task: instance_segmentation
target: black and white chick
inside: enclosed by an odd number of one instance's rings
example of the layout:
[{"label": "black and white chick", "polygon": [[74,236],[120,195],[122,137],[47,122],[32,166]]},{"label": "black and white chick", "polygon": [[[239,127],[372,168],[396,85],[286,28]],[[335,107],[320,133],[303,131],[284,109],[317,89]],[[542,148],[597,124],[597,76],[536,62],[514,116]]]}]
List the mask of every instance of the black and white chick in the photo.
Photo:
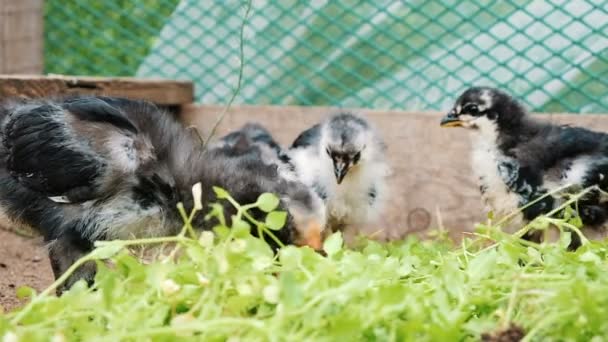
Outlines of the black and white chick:
[{"label": "black and white chick", "polygon": [[[470,130],[472,138],[472,167],[478,178],[482,197],[487,206],[498,216],[508,215],[555,190],[565,188],[560,193],[547,196],[523,209],[519,218],[511,222],[511,229],[521,228],[521,223],[525,223],[560,206],[564,199],[563,195],[594,186],[604,191],[608,189],[608,135],[583,128],[540,121],[530,116],[519,102],[503,91],[488,87],[471,87],[462,94],[453,107],[441,121],[442,127],[463,127]],[[584,225],[600,235],[608,215],[608,201],[599,190],[592,192],[578,203],[579,215]]]},{"label": "black and white chick", "polygon": [[326,203],[329,231],[343,230],[350,227],[368,227],[378,223],[383,212],[388,194],[387,181],[390,169],[385,157],[386,145],[370,123],[362,116],[345,112],[333,115],[303,132],[297,137],[290,147],[289,156],[301,181],[315,190]]},{"label": "black and white chick", "polygon": [[[284,244],[306,244],[318,234],[324,225],[323,219],[312,214],[310,192],[304,185],[294,186],[280,177],[276,166],[264,163],[251,152],[252,146],[243,146],[239,154],[228,148],[207,150],[195,136],[172,116],[148,102],[97,96],[79,96],[64,98],[3,102],[0,106],[0,215],[14,225],[27,225],[41,232],[47,244],[54,274],[58,277],[79,258],[91,250],[96,240],[124,239],[176,234],[183,223],[176,208],[177,202],[183,202],[187,212],[193,208],[192,185],[202,183],[204,211],[208,211],[211,203],[217,201],[212,186],[224,187],[239,203],[252,203],[264,192],[277,193],[281,199],[280,208],[288,213],[287,224],[275,234]],[[58,292],[68,289],[77,279],[93,280],[96,265],[88,264],[79,269]],[[205,215],[197,215],[192,225],[210,230],[218,222],[204,220]],[[230,204],[223,202],[227,221],[236,211]],[[263,220],[263,212],[251,212],[256,219]],[[320,247],[318,241],[312,241],[314,249]]]},{"label": "black and white chick", "polygon": [[239,129],[231,132],[221,138],[217,141],[210,144],[210,149],[227,148],[235,153],[240,153],[247,151],[254,153],[262,161],[267,164],[276,166],[282,178],[295,181],[299,179],[296,174],[295,167],[292,162],[287,150],[280,145],[272,136],[270,132],[265,127],[258,123],[248,122]]},{"label": "black and white chick", "polygon": [[258,123],[248,123],[239,129],[231,132],[209,145],[209,151],[213,153],[220,153],[238,157],[244,160],[251,159],[258,163],[262,163],[276,171],[278,180],[282,183],[281,199],[287,204],[298,228],[298,236],[294,243],[301,245],[307,245],[319,251],[322,247],[322,242],[327,224],[327,216],[325,204],[320,196],[311,188],[301,181],[296,172],[295,167],[287,151],[275,140],[267,129]]}]

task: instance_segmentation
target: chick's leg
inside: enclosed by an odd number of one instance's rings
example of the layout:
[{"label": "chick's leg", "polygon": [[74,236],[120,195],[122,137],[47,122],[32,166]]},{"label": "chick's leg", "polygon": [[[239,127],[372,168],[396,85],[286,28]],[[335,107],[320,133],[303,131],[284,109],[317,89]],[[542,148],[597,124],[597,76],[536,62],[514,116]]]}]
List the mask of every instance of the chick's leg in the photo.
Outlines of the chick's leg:
[{"label": "chick's leg", "polygon": [[[48,246],[48,251],[55,279],[59,279],[73,264],[90,251],[92,247],[91,243],[72,233],[64,235],[50,242]],[[90,287],[93,283],[96,272],[96,264],[91,261],[84,264],[78,268],[58,287],[56,292],[59,295],[71,288],[78,280],[83,279]]]}]

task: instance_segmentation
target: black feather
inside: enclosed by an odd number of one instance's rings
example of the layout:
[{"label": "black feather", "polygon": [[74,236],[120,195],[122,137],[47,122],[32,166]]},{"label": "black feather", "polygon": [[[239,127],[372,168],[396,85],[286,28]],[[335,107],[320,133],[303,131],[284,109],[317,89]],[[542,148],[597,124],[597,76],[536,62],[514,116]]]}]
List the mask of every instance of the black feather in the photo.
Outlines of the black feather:
[{"label": "black feather", "polygon": [[291,148],[295,148],[312,146],[318,144],[320,140],[321,132],[321,124],[317,124],[301,133],[294,141],[291,146]]},{"label": "black feather", "polygon": [[113,102],[116,104],[124,104],[128,100],[120,99],[111,100],[106,97],[76,97],[65,99],[62,104],[62,107],[69,111],[80,119],[86,121],[108,123],[120,128],[125,129],[134,133],[138,133],[137,129],[121,110],[119,106],[111,105],[107,102]]},{"label": "black feather", "polygon": [[61,109],[55,106],[43,105],[32,107],[25,111],[10,112],[3,128],[2,142],[8,154],[6,167],[9,172],[16,177],[26,186],[47,196],[63,195],[73,191],[83,193],[92,188],[95,180],[104,170],[105,164],[94,155],[85,150],[74,147],[65,124],[60,121],[62,114]]}]

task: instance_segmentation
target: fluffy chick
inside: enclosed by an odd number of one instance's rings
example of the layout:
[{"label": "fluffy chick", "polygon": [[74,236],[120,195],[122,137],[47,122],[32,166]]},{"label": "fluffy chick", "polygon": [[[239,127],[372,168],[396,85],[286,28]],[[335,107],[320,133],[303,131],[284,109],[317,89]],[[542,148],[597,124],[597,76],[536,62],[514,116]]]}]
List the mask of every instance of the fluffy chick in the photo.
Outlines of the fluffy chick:
[{"label": "fluffy chick", "polygon": [[[79,258],[91,250],[96,240],[158,235],[177,231],[177,215],[172,216],[168,208],[175,208],[176,198],[170,173],[164,163],[159,164],[158,157],[167,154],[166,147],[154,146],[148,134],[141,134],[141,128],[132,117],[143,119],[149,113],[153,114],[155,109],[149,105],[107,98],[85,97],[75,97],[59,100],[34,100],[22,102],[6,102],[0,105],[0,133],[2,140],[0,147],[0,208],[13,224],[25,224],[42,232],[47,245],[54,275],[58,277]],[[65,285],[63,290],[81,277],[91,283],[95,272],[92,263],[78,270]],[[132,115],[131,119],[124,114],[126,109]]]},{"label": "fluffy chick", "polygon": [[[608,135],[583,128],[543,122],[531,117],[519,102],[503,91],[488,87],[472,87],[464,92],[441,122],[442,127],[463,127],[470,130],[472,138],[472,166],[479,180],[480,189],[484,202],[499,216],[507,215],[526,205],[519,219],[512,222],[512,229],[516,228],[542,214],[546,214],[563,203],[563,197],[559,194],[547,196],[531,205],[527,205],[548,193],[562,187],[571,193],[595,185],[604,191],[608,189]],[[580,217],[585,226],[598,229],[605,224],[608,216],[608,204],[599,191],[594,191],[578,203]]]},{"label": "fluffy chick", "polygon": [[294,181],[298,180],[295,170],[295,168],[287,151],[274,139],[269,131],[265,127],[258,123],[251,122],[246,124],[239,129],[231,132],[221,138],[216,142],[212,143],[210,149],[223,148],[228,148],[236,153],[243,153],[243,151],[248,151],[253,153],[266,164],[277,166],[280,174],[282,178]]},{"label": "fluffy chick", "polygon": [[[277,193],[281,198],[280,209],[288,211],[287,226],[276,233],[284,244],[308,241],[299,237],[300,232],[306,232],[323,223],[312,222],[300,211],[311,203],[308,193],[278,176],[277,167],[263,162],[246,148],[239,154],[228,148],[205,150],[199,140],[174,118],[148,102],[106,97],[85,97],[6,102],[0,105],[0,212],[15,224],[28,225],[40,231],[49,245],[49,253],[54,273],[57,278],[80,257],[92,249],[94,241],[175,234],[183,223],[175,207],[180,200],[189,211],[193,206],[191,186],[200,181],[203,186],[203,211],[208,211],[211,203],[218,200],[211,188],[217,186],[224,188],[240,203],[252,203],[263,192]],[[80,278],[92,281],[95,273],[94,263],[77,270],[61,291]],[[219,222],[197,215],[194,226],[209,230]],[[236,209],[222,201],[229,222]],[[253,212],[255,218],[263,221],[265,213]]]},{"label": "fluffy chick", "polygon": [[257,163],[261,162],[276,171],[276,176],[280,189],[278,193],[282,195],[281,199],[285,202],[294,222],[294,228],[298,230],[293,243],[297,245],[307,245],[319,251],[322,247],[322,238],[327,222],[326,208],[322,200],[317,193],[300,181],[296,174],[295,169],[287,152],[272,136],[266,128],[257,123],[248,123],[239,129],[229,133],[210,146],[210,151],[219,152],[246,159],[250,158]]},{"label": "fluffy chick", "polygon": [[377,223],[383,211],[388,191],[386,184],[389,168],[385,158],[386,146],[369,122],[361,116],[350,113],[338,113],[301,133],[291,145],[289,155],[299,178],[307,185],[313,188],[324,201],[327,207],[328,225],[332,231],[342,230],[350,226],[368,226]]}]

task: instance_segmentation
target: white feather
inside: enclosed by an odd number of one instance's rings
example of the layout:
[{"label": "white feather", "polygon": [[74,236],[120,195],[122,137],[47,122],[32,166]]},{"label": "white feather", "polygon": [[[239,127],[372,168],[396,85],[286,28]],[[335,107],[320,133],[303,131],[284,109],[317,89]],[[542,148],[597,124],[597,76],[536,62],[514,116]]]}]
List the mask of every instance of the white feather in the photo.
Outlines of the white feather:
[{"label": "white feather", "polygon": [[[380,217],[381,212],[384,207],[387,193],[388,191],[385,180],[388,167],[383,163],[376,163],[372,165],[366,163],[353,167],[346,176],[341,184],[334,187],[328,198],[328,209],[330,217],[345,224],[370,224],[376,222]],[[372,187],[376,189],[376,197],[372,204],[370,204],[369,191]],[[332,181],[335,183],[335,176]]]},{"label": "white feather", "polygon": [[152,237],[172,234],[174,229],[166,224],[164,212],[161,206],[155,205],[144,208],[138,203],[134,201],[129,193],[125,193],[114,197],[110,200],[102,203],[95,201],[89,201],[81,204],[79,211],[88,213],[90,222],[95,222],[94,226],[90,225],[85,228],[89,231],[82,232],[85,236],[89,236],[91,240],[96,240],[101,238],[110,239],[129,239],[141,237]]},{"label": "white feather", "polygon": [[[380,218],[385,205],[388,194],[388,188],[385,181],[390,173],[390,168],[386,162],[382,148],[377,138],[372,130],[367,131],[359,137],[358,145],[365,146],[358,164],[351,167],[341,184],[337,183],[332,160],[325,151],[326,142],[329,135],[328,126],[324,125],[321,129],[319,141],[313,145],[290,150],[290,155],[295,166],[298,176],[303,183],[310,187],[321,186],[327,197],[325,201],[327,209],[328,221],[342,225],[369,225],[375,223]],[[369,193],[371,188],[375,189],[376,197],[371,205]]]},{"label": "white feather", "polygon": [[58,203],[67,204],[71,203],[67,196],[53,196],[51,197],[47,197],[52,201]]},{"label": "white feather", "polygon": [[[472,160],[473,171],[479,180],[481,186],[485,187],[485,191],[482,198],[488,210],[491,210],[496,218],[501,218],[512,213],[518,209],[520,200],[519,196],[508,188],[505,182],[506,175],[502,172],[498,166],[500,162],[512,160],[499,151],[496,143],[498,134],[496,124],[485,117],[480,117],[475,119],[473,123],[479,128],[476,130],[472,131],[472,143],[473,147]],[[524,220],[522,215],[518,215],[512,222],[511,226],[515,227]]]}]

